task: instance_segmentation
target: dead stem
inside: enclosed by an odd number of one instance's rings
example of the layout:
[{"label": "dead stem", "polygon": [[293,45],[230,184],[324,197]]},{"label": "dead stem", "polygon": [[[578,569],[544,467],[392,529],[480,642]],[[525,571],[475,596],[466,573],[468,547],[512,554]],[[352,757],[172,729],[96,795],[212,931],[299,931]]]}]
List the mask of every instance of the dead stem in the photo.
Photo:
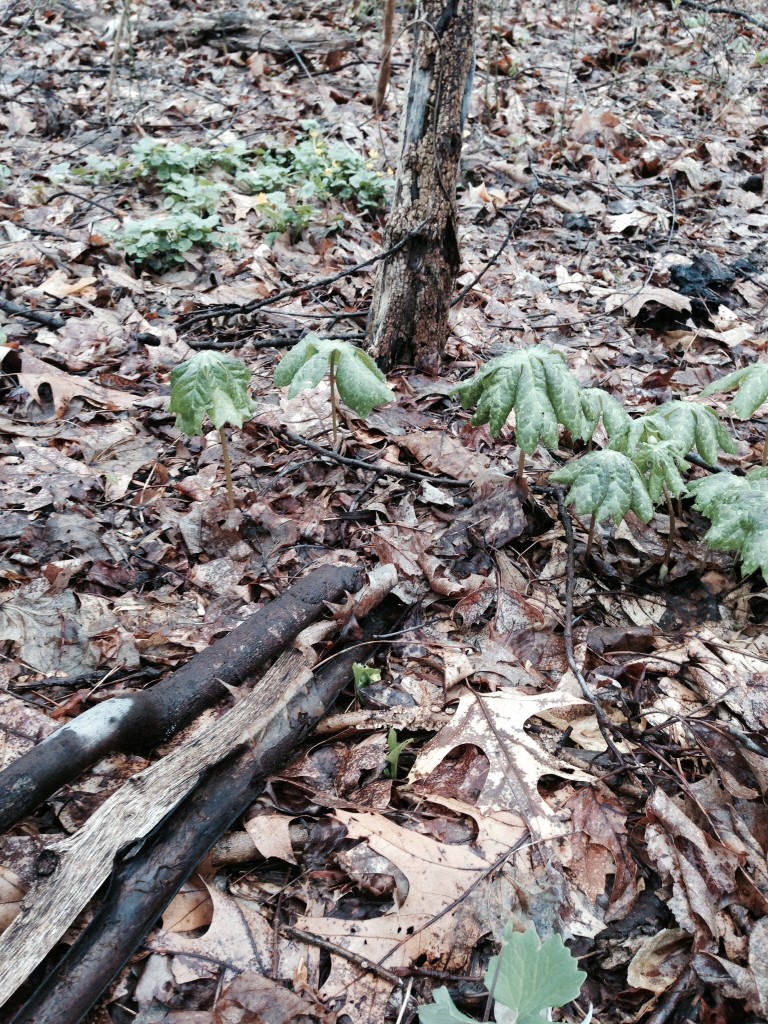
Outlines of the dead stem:
[{"label": "dead stem", "polygon": [[585,561],[591,557],[596,521],[594,513],[591,518],[588,534],[585,555]]},{"label": "dead stem", "polygon": [[522,484],[523,480],[525,465],[525,460],[526,454],[522,447],[519,452],[518,466],[517,470],[516,481],[520,486]]},{"label": "dead stem", "polygon": [[222,446],[225,475],[227,492],[228,506],[229,510],[234,510],[235,506],[233,485],[231,471],[231,465],[229,449],[227,437],[223,425],[219,430],[220,441]]},{"label": "dead stem", "polygon": [[338,352],[333,352],[330,357],[329,364],[330,397],[331,405],[333,442],[334,450],[338,445],[338,420],[336,378],[336,363],[338,356]]},{"label": "dead stem", "polygon": [[666,577],[668,573],[671,554],[676,535],[676,520],[674,506],[670,495],[667,486],[663,484],[663,491],[666,501],[670,521],[668,537],[660,573],[662,579]]}]

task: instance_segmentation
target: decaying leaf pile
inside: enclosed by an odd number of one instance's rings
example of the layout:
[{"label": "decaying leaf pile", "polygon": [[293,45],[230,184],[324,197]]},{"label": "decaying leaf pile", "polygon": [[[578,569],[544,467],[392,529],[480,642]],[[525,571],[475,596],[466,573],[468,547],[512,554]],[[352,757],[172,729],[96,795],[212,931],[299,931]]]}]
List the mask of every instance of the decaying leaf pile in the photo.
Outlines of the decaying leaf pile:
[{"label": "decaying leaf pile", "polygon": [[[548,475],[586,446],[567,436],[553,453],[531,444],[520,484],[515,429],[472,425],[450,389],[512,346],[556,346],[585,387],[600,384],[636,413],[701,392],[715,378],[767,359],[768,19],[752,8],[708,15],[705,3],[531,3],[483,8],[460,185],[462,288],[480,277],[454,309],[442,378],[401,370],[388,377],[398,402],[341,421],[340,462],[324,453],[332,446],[327,384],[288,396],[272,384],[278,359],[308,332],[361,344],[375,267],[316,286],[380,252],[385,213],[337,190],[279,230],[258,211],[265,201],[212,170],[222,241],[192,248],[163,272],[127,262],[110,231],[163,210],[163,194],[142,178],[79,173],[129,153],[143,136],[191,147],[288,153],[310,138],[346,144],[386,178],[396,164],[398,121],[410,57],[408,31],[397,34],[387,109],[373,114],[379,11],[370,4],[243,5],[215,20],[196,5],[153,0],[127,7],[61,2],[0,7],[0,328],[3,333],[0,596],[2,766],[96,704],[149,687],[320,564],[392,565],[405,615],[376,658],[382,678],[348,693],[199,868],[90,1018],[91,1022],[405,1021],[444,984],[464,1011],[483,1018],[482,978],[509,919],[565,938],[589,979],[561,1020],[625,1024],[727,1024],[768,1019],[768,791],[766,581],[701,543],[708,523],[683,501],[668,576],[659,578],[670,526],[667,514],[598,526],[589,561],[582,560],[587,525],[574,516],[572,545]],[[47,845],[78,832],[109,796],[169,748],[112,754],[65,787],[0,841],[0,922],[12,922]],[[179,433],[167,404],[171,370],[205,345],[238,355],[249,369],[256,412],[230,439],[237,509],[226,508],[218,430],[190,440]],[[760,464],[766,409],[733,425],[740,453],[719,456],[724,468]],[[387,739],[393,728],[404,747],[393,775]],[[198,314],[223,306],[230,314],[207,321]],[[224,703],[189,729],[216,722]]]}]

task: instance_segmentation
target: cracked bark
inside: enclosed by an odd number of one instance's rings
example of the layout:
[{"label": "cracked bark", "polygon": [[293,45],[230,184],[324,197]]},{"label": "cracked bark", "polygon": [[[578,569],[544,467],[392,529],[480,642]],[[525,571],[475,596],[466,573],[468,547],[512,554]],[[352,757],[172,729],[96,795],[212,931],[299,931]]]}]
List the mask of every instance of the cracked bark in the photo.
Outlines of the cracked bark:
[{"label": "cracked bark", "polygon": [[415,231],[404,247],[380,265],[373,296],[369,325],[371,353],[385,370],[404,363],[433,373],[439,372],[440,359],[449,331],[448,317],[451,295],[460,264],[455,196],[455,184],[459,165],[466,100],[471,88],[476,0],[418,0],[408,98],[403,118],[395,192],[384,243],[387,249]]}]

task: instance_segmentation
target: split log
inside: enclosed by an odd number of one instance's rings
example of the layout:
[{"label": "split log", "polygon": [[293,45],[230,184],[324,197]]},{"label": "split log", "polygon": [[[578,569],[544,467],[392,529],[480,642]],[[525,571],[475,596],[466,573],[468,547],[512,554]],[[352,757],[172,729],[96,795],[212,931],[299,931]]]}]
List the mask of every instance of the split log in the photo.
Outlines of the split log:
[{"label": "split log", "polygon": [[438,374],[441,356],[448,334],[448,317],[451,295],[460,266],[455,186],[461,152],[463,123],[472,82],[474,34],[477,0],[458,0],[446,5],[443,0],[420,0],[416,7],[413,51],[406,107],[400,131],[400,148],[394,195],[383,246],[390,248],[408,238],[407,242],[379,266],[370,313],[371,353],[385,370],[401,362]]},{"label": "split log", "polygon": [[[255,780],[287,760],[349,679],[349,666],[344,677],[320,673],[315,680],[310,667],[318,657],[309,646],[340,627],[337,621],[315,625],[300,635],[301,649],[286,651],[252,691],[220,720],[129,781],[107,800],[77,833],[45,851],[40,860],[44,872],[24,899],[20,914],[0,938],[0,1006],[4,1005],[56,944],[112,872],[115,857],[122,856],[119,877],[127,880],[119,898],[108,895],[105,907],[109,924],[94,940],[90,928],[84,934],[84,953],[62,963],[71,974],[40,989],[47,1017],[39,1004],[19,1010],[18,1022],[74,1024],[122,966],[199,860],[256,795]],[[377,605],[396,583],[396,574],[390,565],[375,569],[353,612],[362,615]],[[71,997],[68,1014],[60,1017],[58,1008]],[[97,985],[95,963],[106,954]],[[178,846],[186,851],[177,864],[175,851]],[[173,813],[180,815],[173,827]],[[353,650],[360,659],[358,643]]]},{"label": "split log", "polygon": [[253,614],[233,630],[155,686],[131,695],[112,698],[82,713],[73,722],[61,728],[0,772],[0,833],[7,830],[60,788],[102,757],[115,751],[130,752],[146,751],[167,740],[211,705],[228,695],[227,686],[238,686],[289,644],[308,625],[321,616],[327,602],[337,600],[360,584],[360,572],[353,567],[324,565],[290,587],[284,594]]},{"label": "split log", "polygon": [[[137,855],[119,864],[107,894],[93,920],[15,1016],[11,1024],[72,1024],[87,1014],[147,936],[169,903],[219,837],[244,813],[263,788],[264,779],[285,764],[352,677],[352,666],[361,656],[359,644],[355,643],[308,679],[296,684],[307,657],[294,650],[280,658],[281,669],[273,674],[276,713],[260,736],[256,746],[222,762],[187,798],[152,840],[145,843]],[[402,613],[391,606],[370,615],[362,624],[366,637],[389,631]],[[279,707],[287,690],[288,703]]]}]

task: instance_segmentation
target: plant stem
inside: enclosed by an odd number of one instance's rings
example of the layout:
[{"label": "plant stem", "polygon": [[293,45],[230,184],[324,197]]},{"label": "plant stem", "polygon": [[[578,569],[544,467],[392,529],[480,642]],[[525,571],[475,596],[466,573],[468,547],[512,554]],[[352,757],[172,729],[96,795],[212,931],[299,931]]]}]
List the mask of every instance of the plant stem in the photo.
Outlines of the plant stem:
[{"label": "plant stem", "polygon": [[588,560],[591,556],[596,520],[593,513],[590,523],[585,554],[585,561]]},{"label": "plant stem", "polygon": [[669,570],[669,562],[673,545],[676,535],[676,521],[674,508],[672,500],[666,485],[663,485],[663,492],[666,500],[670,522],[668,538],[661,569],[661,577],[665,578]]},{"label": "plant stem", "polygon": [[525,464],[525,459],[526,453],[521,447],[519,454],[518,465],[516,477],[516,483],[520,485],[522,484],[523,480]]},{"label": "plant stem", "polygon": [[338,358],[338,352],[333,352],[330,357],[329,364],[330,399],[331,403],[332,419],[333,442],[334,448],[338,445],[338,414],[336,384],[336,365]]},{"label": "plant stem", "polygon": [[233,485],[231,471],[231,465],[229,449],[227,437],[223,426],[219,428],[220,441],[222,446],[225,474],[228,503],[228,508],[233,511],[235,506]]},{"label": "plant stem", "polygon": [[763,467],[768,466],[768,438],[764,439],[762,455],[762,463]]}]

